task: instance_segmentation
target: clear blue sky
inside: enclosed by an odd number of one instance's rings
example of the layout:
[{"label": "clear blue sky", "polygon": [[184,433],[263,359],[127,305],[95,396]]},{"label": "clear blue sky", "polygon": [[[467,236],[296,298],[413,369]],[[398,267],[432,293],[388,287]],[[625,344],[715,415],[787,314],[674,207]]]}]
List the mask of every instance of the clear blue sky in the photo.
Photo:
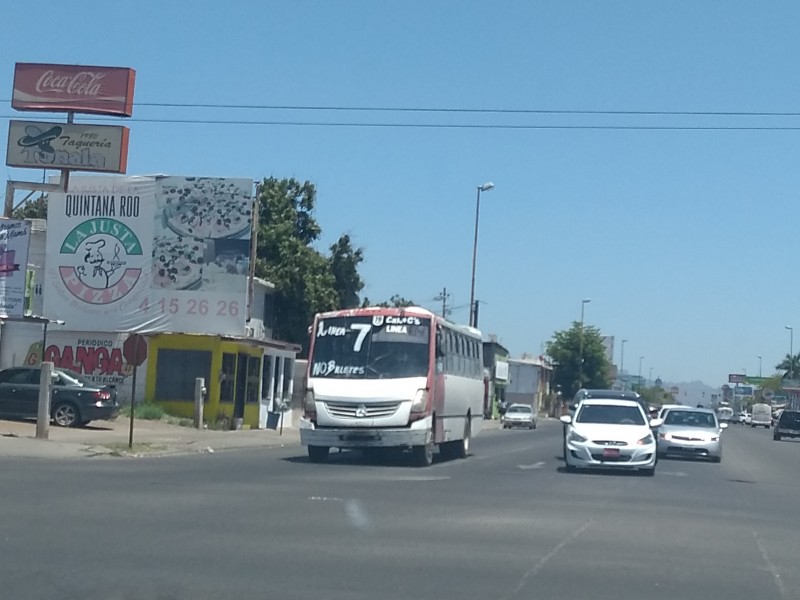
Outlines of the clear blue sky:
[{"label": "clear blue sky", "polygon": [[[478,2],[461,0],[388,2],[364,1],[175,2],[140,0],[136,2],[6,2],[0,39],[0,138],[5,142],[9,117],[32,118],[9,108],[14,62],[46,62],[127,66],[137,70],[128,173],[307,178],[318,186],[317,217],[324,231],[321,250],[346,231],[365,249],[365,295],[380,301],[396,293],[434,309],[433,299],[445,285],[452,294],[456,320],[467,322],[476,185],[492,180],[497,187],[482,196],[477,284],[482,330],[496,334],[514,355],[540,352],[543,342],[580,317],[581,298],[589,297],[585,321],[618,339],[626,338],[625,364],[635,374],[642,355],[643,373],[673,381],[702,379],[708,385],[721,386],[729,372],[757,373],[760,353],[766,375],[789,349],[788,323],[800,329],[799,284],[794,275],[800,191],[800,130],[587,129],[582,126],[707,127],[800,127],[800,116],[422,113],[167,108],[146,105],[164,103],[311,106],[508,109],[581,111],[800,112],[800,3],[793,1],[553,1]],[[144,119],[195,119],[298,122],[564,126],[550,129],[356,127],[156,123]],[[35,180],[40,172],[6,168],[8,177]]]}]

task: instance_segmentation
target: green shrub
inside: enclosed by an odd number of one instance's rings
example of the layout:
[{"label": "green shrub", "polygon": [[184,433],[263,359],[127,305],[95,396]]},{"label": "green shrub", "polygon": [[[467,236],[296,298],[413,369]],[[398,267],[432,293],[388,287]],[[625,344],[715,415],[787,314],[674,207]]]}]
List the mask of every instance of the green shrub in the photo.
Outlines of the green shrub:
[{"label": "green shrub", "polygon": [[[147,403],[136,405],[135,418],[146,420],[162,420],[166,414],[163,408],[158,405]],[[128,409],[128,416],[130,413],[130,409]]]}]

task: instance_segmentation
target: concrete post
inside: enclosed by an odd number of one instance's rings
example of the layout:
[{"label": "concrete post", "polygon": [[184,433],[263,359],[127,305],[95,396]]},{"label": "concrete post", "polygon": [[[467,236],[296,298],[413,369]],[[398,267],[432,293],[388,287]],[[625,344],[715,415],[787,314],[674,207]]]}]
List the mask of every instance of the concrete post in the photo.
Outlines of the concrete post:
[{"label": "concrete post", "polygon": [[194,405],[194,427],[198,429],[203,429],[203,419],[204,399],[206,391],[204,378],[195,378]]},{"label": "concrete post", "polygon": [[53,380],[52,378],[54,362],[42,362],[41,365],[37,420],[36,435],[36,439],[49,439],[50,412],[52,385]]}]

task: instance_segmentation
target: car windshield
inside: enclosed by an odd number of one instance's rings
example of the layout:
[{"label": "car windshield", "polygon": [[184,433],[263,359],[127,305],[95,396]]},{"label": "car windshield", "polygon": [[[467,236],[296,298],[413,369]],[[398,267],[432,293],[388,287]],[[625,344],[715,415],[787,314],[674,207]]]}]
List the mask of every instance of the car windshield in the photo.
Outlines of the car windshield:
[{"label": "car windshield", "polygon": [[633,406],[613,405],[599,405],[589,404],[581,407],[575,421],[579,423],[604,424],[635,425],[644,425],[645,421],[641,411],[638,407]]},{"label": "car windshield", "polygon": [[717,426],[715,417],[710,413],[687,411],[681,411],[672,409],[668,412],[664,421],[664,425],[670,425],[692,427],[704,427],[713,428]]},{"label": "car windshield", "polygon": [[510,413],[525,413],[530,414],[532,409],[528,406],[510,406],[507,412]]},{"label": "car windshield", "polygon": [[800,412],[784,412],[780,418],[780,427],[800,428]]},{"label": "car windshield", "polygon": [[429,368],[430,320],[412,315],[397,316],[375,316],[326,318],[318,320],[314,334],[313,354],[310,359],[311,377],[372,379],[414,377],[425,376]]}]

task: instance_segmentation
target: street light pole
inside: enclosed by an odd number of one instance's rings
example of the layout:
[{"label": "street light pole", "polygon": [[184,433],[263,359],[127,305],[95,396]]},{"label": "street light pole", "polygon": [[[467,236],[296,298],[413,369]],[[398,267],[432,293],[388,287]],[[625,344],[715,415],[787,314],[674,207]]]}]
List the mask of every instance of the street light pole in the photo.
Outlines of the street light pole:
[{"label": "street light pole", "polygon": [[579,344],[580,347],[579,352],[579,361],[578,384],[578,389],[583,388],[583,337],[585,305],[592,301],[588,298],[587,298],[581,301],[580,339]]},{"label": "street light pole", "polygon": [[789,379],[793,380],[794,376],[793,365],[794,367],[793,346],[793,327],[786,324],[785,329],[789,330],[790,334],[790,342],[789,365]]},{"label": "street light pole", "polygon": [[476,264],[479,221],[481,192],[485,192],[494,188],[494,183],[488,182],[480,186],[477,186],[476,212],[474,234],[472,265],[472,271],[470,293],[470,314],[469,325],[475,327],[475,284]]},{"label": "street light pole", "polygon": [[639,384],[641,383],[641,379],[642,363],[644,356],[640,356],[639,358],[639,362],[638,379]]},{"label": "street light pole", "polygon": [[621,379],[624,373],[624,350],[625,344],[628,340],[624,338],[621,342],[621,349],[620,368],[619,377],[623,382],[623,389],[628,388],[624,380]]},{"label": "street light pole", "polygon": [[762,376],[762,355],[758,355],[757,357],[759,360],[759,378],[763,377]]}]

